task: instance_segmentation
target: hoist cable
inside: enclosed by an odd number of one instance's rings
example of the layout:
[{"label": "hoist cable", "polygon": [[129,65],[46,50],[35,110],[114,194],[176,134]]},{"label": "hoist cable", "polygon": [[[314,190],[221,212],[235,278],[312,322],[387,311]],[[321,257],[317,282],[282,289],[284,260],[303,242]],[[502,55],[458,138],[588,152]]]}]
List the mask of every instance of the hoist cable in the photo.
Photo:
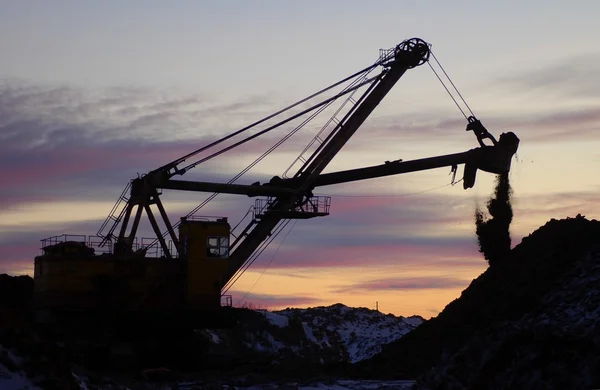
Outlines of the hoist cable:
[{"label": "hoist cable", "polygon": [[455,104],[464,117],[468,120],[467,116],[459,104],[450,91],[447,87],[444,82],[432,66],[429,61],[428,64],[430,68],[438,79],[444,88]]},{"label": "hoist cable", "polygon": [[[235,177],[232,181],[236,180],[252,168],[274,150],[286,141],[298,131],[311,121],[333,103],[333,101],[321,107],[315,112],[275,144],[265,152],[258,158]],[[370,72],[370,70],[361,77],[362,78],[357,79],[347,86],[344,90],[349,90],[357,83],[359,83],[367,77]],[[339,109],[335,112],[334,117],[348,101],[347,99]],[[326,126],[324,126],[319,133],[320,134],[325,130]],[[265,249],[270,244],[267,244],[260,252]],[[358,89],[354,89],[352,93],[356,92]],[[329,123],[333,120],[331,119],[326,123]],[[237,228],[241,222],[236,225]],[[269,243],[273,241],[270,239]],[[245,269],[249,267],[250,263]],[[247,216],[248,212],[245,217]]]},{"label": "hoist cable", "polygon": [[277,247],[277,248],[271,259],[267,265],[263,270],[259,276],[251,287],[246,293],[239,301],[239,303],[243,302],[245,299],[250,293],[254,288],[258,282],[270,266],[274,260],[282,245],[285,241],[291,232],[294,228],[298,220],[295,220],[293,224]]},{"label": "hoist cable", "polygon": [[[336,117],[344,108],[349,102],[354,101],[355,105],[359,103],[353,100],[353,96],[359,90],[354,90],[338,108],[331,117],[322,127],[313,138],[307,145],[300,153],[299,155],[286,170],[282,174],[283,177],[287,177],[287,173],[290,171],[297,161],[302,160],[304,155],[310,148],[313,144],[319,140],[321,144],[326,142],[329,136],[323,140],[320,138],[330,124],[334,121]],[[347,87],[348,88],[352,87],[356,83],[360,82],[361,80],[366,79],[369,74],[371,70],[364,74],[361,78],[357,78],[354,82]],[[335,131],[335,127],[333,131],[331,132]]]},{"label": "hoist cable", "polygon": [[[227,182],[227,184],[232,184],[246,173],[253,167],[284,142],[288,139],[304,125],[325,109],[332,101],[312,115],[299,126],[293,130],[281,140],[279,141],[267,151],[265,152],[258,158],[252,163],[239,173]],[[220,194],[216,192],[212,194],[187,214],[186,217],[190,217],[201,209]],[[167,236],[168,230],[162,233],[163,238]],[[177,228],[181,222],[177,222],[172,228]],[[154,245],[159,239],[155,239],[150,245]],[[246,216],[249,214],[247,212]]]},{"label": "hoist cable", "polygon": [[[319,110],[314,113],[279,141],[243,170],[231,179],[227,184],[231,184],[233,183],[266,157],[269,154],[286,141],[293,135],[298,131],[311,120],[313,119],[324,110],[331,104],[333,103],[333,100],[325,105],[319,108]],[[200,209],[196,207],[190,215],[198,211]],[[215,193],[213,197],[209,198],[212,200],[219,193]],[[207,203],[203,203],[203,204],[200,208],[202,207]],[[354,83],[349,86],[350,88]]]},{"label": "hoist cable", "polygon": [[171,167],[180,163],[197,154],[225,141],[250,129],[305,102],[334,88],[362,74],[371,70],[379,65],[379,61],[372,65],[349,76],[315,93],[292,104],[287,106],[282,109],[259,120],[239,130],[200,148],[172,162],[161,167],[160,169]]},{"label": "hoist cable", "polygon": [[[306,171],[307,169],[311,167],[313,163],[316,158],[321,152],[329,143],[334,136],[338,134],[342,127],[347,121],[350,116],[359,108],[362,103],[375,87],[377,85],[373,82],[361,96],[355,105],[346,113],[342,119],[335,128],[316,149],[294,176],[296,178]],[[376,77],[379,78],[383,76],[383,73]],[[313,172],[309,172],[311,175],[314,171],[315,167],[313,167]],[[327,153],[330,154],[331,150]]]},{"label": "hoist cable", "polygon": [[449,76],[446,72],[444,68],[438,60],[434,53],[432,51],[431,54],[434,59],[448,80],[451,84],[466,107],[468,109],[472,116],[474,116],[474,114],[460,92],[459,91]]},{"label": "hoist cable", "polygon": [[222,289],[222,294],[227,293],[232,286],[233,286],[264,251],[274,239],[276,239],[283,229],[289,224],[290,220],[286,220],[280,221],[275,229],[275,233],[270,236],[268,240],[264,241],[259,248],[252,253],[244,263]]},{"label": "hoist cable", "polygon": [[290,220],[281,220],[277,225],[275,229],[275,233],[270,236],[268,240],[263,241],[259,247],[252,253],[236,273],[239,274],[234,281],[231,282],[227,288],[228,289],[237,281],[268,247],[272,241],[274,241],[285,227],[289,224]]},{"label": "hoist cable", "polygon": [[[255,166],[267,156],[280,146],[300,130],[307,124],[315,118],[332,104],[333,104],[334,100],[332,100],[318,109],[296,127],[287,134],[280,140],[272,146],[236,176],[234,180],[236,180]],[[357,83],[361,81],[364,77],[356,80],[348,86],[342,91],[344,91],[353,87]],[[355,93],[356,89],[351,92]]]},{"label": "hoist cable", "polygon": [[[325,110],[325,109],[334,102],[331,101],[317,110],[275,144],[265,152],[258,158],[232,179],[232,182],[236,180],[251,169],[269,154],[286,141],[298,131],[304,127],[308,123]],[[279,232],[274,235],[273,239],[263,242],[264,246],[257,248],[257,251],[250,255],[247,262],[240,268],[241,272],[236,278],[237,271],[232,280],[231,285],[233,285],[257,258],[268,246],[279,233]],[[353,89],[354,85],[361,82],[363,80],[368,76],[369,71],[359,79],[354,81],[344,89],[344,91],[352,89],[353,94],[357,89]],[[251,258],[258,252],[258,253],[254,259]],[[282,227],[283,230],[289,221]],[[319,134],[325,129],[323,127]],[[224,291],[226,292],[231,286],[230,286]],[[335,113],[337,114],[341,108]],[[236,227],[242,222],[240,221]]]},{"label": "hoist cable", "polygon": [[246,261],[242,264],[225,285],[223,288],[223,293],[226,293],[237,281],[243,274],[252,264],[256,259],[266,248],[269,242],[276,238],[280,231],[281,225],[290,220],[280,220],[274,229],[274,233],[266,240],[260,243],[260,244],[248,257]]},{"label": "hoist cable", "polygon": [[[354,91],[367,84],[377,79],[382,74],[355,85],[357,83],[365,78],[360,78],[354,81],[337,95],[317,105],[318,110],[314,113],[297,127],[284,137],[257,159],[243,170],[227,182],[227,184],[232,184],[279,146],[288,139],[307,123],[319,114],[335,101],[338,97]],[[186,217],[190,217],[201,209],[216,197],[220,193],[213,193],[206,199],[187,214]],[[170,232],[166,231],[161,234],[164,239]],[[180,222],[173,225],[174,230],[179,226]],[[158,238],[149,245],[153,245],[158,242]],[[192,169],[187,167],[184,170]],[[369,73],[371,69],[367,68]],[[301,112],[299,116],[304,114]]]},{"label": "hoist cable", "polygon": [[[198,165],[222,154],[230,150],[254,139],[278,127],[310,112],[351,92],[356,89],[357,89],[378,79],[382,74],[371,78],[347,90],[341,92],[296,114],[248,137],[222,149],[189,165],[179,171],[184,173]],[[229,136],[225,138],[230,138]]]},{"label": "hoist cable", "polygon": [[227,291],[248,269],[262,254],[267,248],[279,235],[285,228],[289,224],[290,220],[288,219],[279,221],[274,230],[275,231],[267,240],[263,241],[259,247],[252,253],[236,273],[237,277],[233,280],[228,283]]}]

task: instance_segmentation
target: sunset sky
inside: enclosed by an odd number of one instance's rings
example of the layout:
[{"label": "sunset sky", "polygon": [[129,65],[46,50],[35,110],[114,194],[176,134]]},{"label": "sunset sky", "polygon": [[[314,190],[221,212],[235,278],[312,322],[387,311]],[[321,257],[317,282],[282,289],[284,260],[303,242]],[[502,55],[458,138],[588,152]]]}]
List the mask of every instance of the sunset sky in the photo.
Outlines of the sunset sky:
[{"label": "sunset sky", "polygon": [[[522,140],[510,174],[514,195],[513,245],[548,220],[581,214],[591,219],[600,217],[600,25],[600,3],[595,1],[454,1],[230,1],[46,1],[0,0],[0,273],[33,275],[33,258],[40,253],[40,239],[64,233],[94,235],[128,181],[284,107],[377,61],[380,48],[389,48],[412,36],[426,40],[478,118],[496,136],[511,130]],[[233,288],[234,304],[250,303],[271,309],[336,304],[375,308],[376,300],[384,313],[432,317],[460,294],[488,265],[477,250],[473,213],[492,195],[494,176],[480,172],[473,190],[451,185],[448,168],[316,189],[317,194],[332,195],[331,216],[290,224]],[[325,172],[464,151],[478,146],[473,134],[465,131],[466,122],[427,64],[407,72]],[[181,179],[226,182],[295,126],[291,125],[223,156],[213,164],[201,165]],[[312,127],[237,182],[247,184],[282,174],[311,137]],[[255,201],[243,196],[220,196],[197,214],[228,216],[234,225]],[[208,195],[165,192],[162,198],[173,222],[187,213]]]}]

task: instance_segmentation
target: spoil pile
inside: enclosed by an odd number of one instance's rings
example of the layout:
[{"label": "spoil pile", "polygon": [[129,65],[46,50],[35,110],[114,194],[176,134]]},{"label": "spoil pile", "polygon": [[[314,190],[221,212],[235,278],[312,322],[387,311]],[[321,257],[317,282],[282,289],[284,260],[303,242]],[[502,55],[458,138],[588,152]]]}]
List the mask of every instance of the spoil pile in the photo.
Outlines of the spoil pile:
[{"label": "spoil pile", "polygon": [[367,361],[358,364],[354,371],[358,376],[385,377],[402,379],[419,378],[422,388],[552,388],[562,383],[564,388],[578,388],[577,380],[582,387],[591,388],[600,384],[600,324],[598,308],[600,304],[600,289],[597,282],[600,278],[600,222],[580,216],[559,220],[553,219],[522,240],[503,261],[490,267],[439,314],[396,342],[384,347],[382,353]]}]

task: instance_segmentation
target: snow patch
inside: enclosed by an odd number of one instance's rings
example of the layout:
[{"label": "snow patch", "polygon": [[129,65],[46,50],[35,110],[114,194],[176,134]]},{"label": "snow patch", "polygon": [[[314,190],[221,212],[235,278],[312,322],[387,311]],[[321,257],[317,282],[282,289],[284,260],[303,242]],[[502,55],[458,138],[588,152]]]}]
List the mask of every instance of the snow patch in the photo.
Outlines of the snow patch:
[{"label": "snow patch", "polygon": [[[423,323],[424,319],[416,315],[407,318],[394,316],[390,314],[386,315],[378,311],[365,308],[351,308],[341,304],[336,304],[328,307],[318,307],[306,309],[287,309],[277,312],[278,314],[300,319],[307,338],[311,341],[323,347],[331,345],[329,335],[336,334],[348,352],[350,362],[353,363],[370,358],[382,350],[382,345],[388,344],[395,341]],[[314,336],[319,333],[319,337]]]},{"label": "snow patch", "polygon": [[287,327],[289,324],[289,320],[286,316],[266,311],[260,311],[269,321],[272,325],[282,328]]},{"label": "snow patch", "polygon": [[314,335],[312,329],[306,322],[302,322],[302,325],[307,338],[311,341],[316,344],[320,344]]},{"label": "snow patch", "polygon": [[415,381],[400,380],[390,381],[366,380],[338,380],[330,383],[316,382],[299,386],[295,383],[285,384],[264,384],[246,387],[234,387],[239,390],[272,390],[284,388],[308,390],[362,390],[371,389],[375,390],[379,389],[400,390],[408,390],[413,388],[415,384]]},{"label": "snow patch", "polygon": [[277,351],[281,350],[285,348],[285,345],[281,342],[275,339],[272,334],[265,332],[265,338],[267,342],[271,345],[271,349]]},{"label": "snow patch", "polygon": [[221,342],[219,336],[207,329],[206,331],[207,331],[211,338],[213,342],[213,343],[218,344]]},{"label": "snow patch", "polygon": [[89,390],[89,389],[86,382],[84,378],[82,378],[76,374],[74,373],[72,373],[72,375],[74,379],[78,384],[80,388],[80,390]]},{"label": "snow patch", "polygon": [[408,324],[414,327],[416,327],[420,325],[424,322],[423,318],[422,318],[418,316],[410,316],[412,317],[408,317],[404,318],[404,321]]},{"label": "snow patch", "polygon": [[7,390],[42,390],[36,386],[21,372],[10,372],[7,367],[0,363],[0,389]]}]

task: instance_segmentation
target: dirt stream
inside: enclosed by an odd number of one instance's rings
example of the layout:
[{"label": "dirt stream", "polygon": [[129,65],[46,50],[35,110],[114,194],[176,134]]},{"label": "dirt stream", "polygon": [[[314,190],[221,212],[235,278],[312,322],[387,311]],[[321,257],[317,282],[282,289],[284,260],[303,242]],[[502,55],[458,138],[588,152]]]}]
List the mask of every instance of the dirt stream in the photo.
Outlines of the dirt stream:
[{"label": "dirt stream", "polygon": [[511,202],[512,190],[510,186],[508,173],[496,175],[496,187],[493,195],[487,203],[486,207],[490,217],[486,219],[484,211],[478,207],[475,213],[476,234],[478,238],[479,250],[488,262],[491,267],[500,262],[510,253],[511,247],[510,226],[513,216],[513,212]]}]

